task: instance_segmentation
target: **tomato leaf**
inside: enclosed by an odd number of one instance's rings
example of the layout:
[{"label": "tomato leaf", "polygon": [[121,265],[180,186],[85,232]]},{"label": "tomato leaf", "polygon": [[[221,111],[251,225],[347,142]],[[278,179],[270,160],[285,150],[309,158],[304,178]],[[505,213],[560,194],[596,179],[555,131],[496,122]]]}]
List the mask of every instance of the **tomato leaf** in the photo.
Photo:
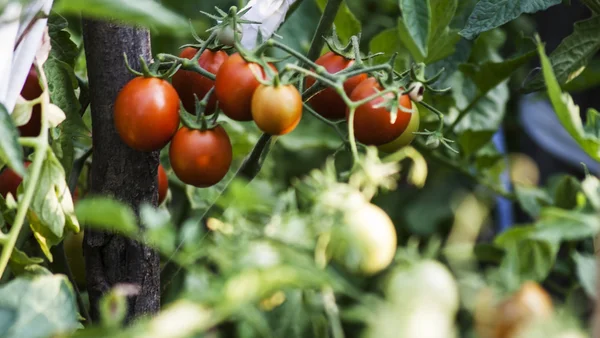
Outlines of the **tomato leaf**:
[{"label": "tomato leaf", "polygon": [[[342,42],[347,41],[354,35],[358,34],[361,29],[361,24],[350,10],[344,0],[341,5],[334,21],[336,31]],[[327,3],[327,0],[315,0],[322,13]]]},{"label": "tomato leaf", "polygon": [[567,93],[562,93],[559,83],[554,74],[550,61],[545,53],[543,45],[538,42],[538,51],[540,55],[543,73],[547,88],[547,93],[557,116],[567,131],[586,153],[596,160],[600,160],[600,141],[599,136],[600,124],[597,119],[598,112],[593,109],[588,110],[587,124],[583,126],[578,106],[573,101],[572,97]]},{"label": "tomato leaf", "polygon": [[598,0],[581,0],[581,2],[587,6],[591,10],[596,14],[599,14],[600,12],[600,1]]},{"label": "tomato leaf", "polygon": [[400,8],[402,12],[402,17],[407,29],[407,31],[422,55],[427,55],[428,51],[428,42],[430,31],[430,27],[429,23],[431,18],[431,13],[430,0],[399,0]]},{"label": "tomato leaf", "polygon": [[580,75],[576,77],[572,80],[566,83],[562,86],[563,90],[572,94],[577,92],[581,92],[586,90],[592,88],[596,87],[600,85],[600,60],[591,60],[587,65]]},{"label": "tomato leaf", "polygon": [[23,152],[18,140],[19,134],[16,127],[5,106],[0,102],[0,162],[5,163],[17,173],[23,176],[25,173],[25,168],[22,160],[23,156]]},{"label": "tomato leaf", "polygon": [[369,49],[372,54],[379,53],[385,53],[381,56],[378,56],[373,59],[374,63],[384,63],[388,61],[394,53],[398,53],[395,63],[395,70],[402,71],[409,68],[410,64],[410,54],[406,48],[402,48],[402,40],[400,40],[399,32],[397,28],[390,28],[379,33],[370,40],[369,45]]},{"label": "tomato leaf", "polygon": [[136,217],[132,209],[127,205],[116,200],[105,197],[91,197],[79,201],[75,209],[75,212],[80,222],[86,226],[102,230],[113,231],[117,231],[126,236],[134,236],[138,231]]},{"label": "tomato leaf", "polygon": [[22,338],[29,337],[46,337],[74,330],[82,326],[78,321],[78,313],[74,293],[65,275],[45,275],[30,279],[20,278],[15,279],[0,287],[0,335],[4,337]]},{"label": "tomato leaf", "polygon": [[517,199],[523,210],[529,214],[532,218],[536,219],[538,218],[543,207],[551,205],[553,202],[552,197],[545,190],[535,187],[530,187],[518,185],[515,185],[514,188]]},{"label": "tomato leaf", "polygon": [[576,251],[572,256],[574,262],[575,260],[577,277],[581,285],[588,296],[593,299],[597,299],[596,282],[597,279],[596,274],[597,269],[596,258],[594,255],[581,254]]},{"label": "tomato leaf", "polygon": [[[570,82],[573,78],[577,78],[583,69],[600,48],[600,16],[593,16],[591,18],[575,23],[573,33],[564,39],[556,49],[550,54],[549,59],[554,71],[554,73],[559,84],[563,85]],[[526,92],[530,92],[540,90],[544,88],[544,75],[539,71],[533,76],[529,77],[523,88]]]},{"label": "tomato leaf", "polygon": [[500,26],[518,17],[524,13],[534,13],[548,8],[555,5],[560,4],[563,0],[507,0],[503,1],[493,0],[481,0],[476,5],[467,22],[466,27],[459,33],[464,37],[468,39],[473,39],[481,33]]},{"label": "tomato leaf", "polygon": [[16,248],[14,248],[11,254],[9,265],[13,273],[18,276],[23,274],[33,266],[41,264],[45,261],[41,258],[37,257],[30,257],[24,252]]},{"label": "tomato leaf", "polygon": [[189,27],[185,19],[179,15],[173,12],[156,1],[148,0],[129,1],[125,0],[65,0],[56,4],[55,10],[62,14],[80,14],[85,17],[101,18],[118,20],[128,24],[144,26],[154,31],[166,32],[175,35],[180,35],[185,34],[189,31]]},{"label": "tomato leaf", "polygon": [[564,175],[559,177],[555,179],[556,183],[552,185],[552,190],[554,198],[554,206],[564,209],[571,209],[577,207],[577,197],[581,189],[581,185],[578,179],[573,176],[568,175]]}]

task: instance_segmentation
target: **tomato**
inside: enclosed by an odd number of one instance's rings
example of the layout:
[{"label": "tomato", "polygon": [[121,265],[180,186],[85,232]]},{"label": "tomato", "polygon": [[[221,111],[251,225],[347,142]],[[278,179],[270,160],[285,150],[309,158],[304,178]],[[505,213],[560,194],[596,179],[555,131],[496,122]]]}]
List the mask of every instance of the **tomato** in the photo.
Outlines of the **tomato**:
[{"label": "tomato", "polygon": [[[23,178],[21,177],[10,168],[6,167],[0,174],[0,194],[3,198],[7,197],[8,193],[11,193],[16,200],[17,194],[17,187],[22,183]],[[27,160],[24,164],[26,168],[32,163]]]},{"label": "tomato", "polygon": [[344,266],[351,272],[366,275],[372,275],[385,269],[392,261],[396,252],[397,244],[397,237],[394,225],[388,215],[379,207],[367,202],[363,202],[347,210],[344,217],[344,226],[336,227],[332,233],[331,240],[327,250],[329,255],[335,261]]},{"label": "tomato", "polygon": [[[235,53],[228,58],[221,66],[216,76],[215,87],[215,94],[218,101],[220,109],[230,118],[237,121],[248,121],[252,120],[251,104],[253,93],[260,84],[254,74],[266,78],[264,71],[260,65],[246,62],[239,53]],[[274,66],[270,65],[273,70],[276,71]]]},{"label": "tomato", "polygon": [[[35,67],[32,65],[26,78],[25,83],[21,91],[21,96],[27,100],[32,100],[38,98],[42,93],[42,89],[39,83],[39,79]],[[18,127],[21,136],[26,137],[34,137],[39,135],[41,128],[41,104],[37,104],[33,107],[30,119],[26,124]]]},{"label": "tomato", "polygon": [[420,123],[420,117],[418,109],[416,103],[413,107],[413,112],[409,123],[407,127],[401,134],[401,135],[391,142],[378,146],[378,149],[383,152],[389,153],[393,153],[398,150],[410,144],[414,139],[417,135],[413,132],[418,132]]},{"label": "tomato", "polygon": [[[333,119],[341,119],[345,117],[347,107],[341,96],[332,88],[326,88],[310,98],[309,103],[317,113],[326,118]],[[343,70],[351,66],[355,60],[348,59],[335,53],[330,51],[318,58],[315,62],[316,64],[324,67],[328,73],[333,74]],[[348,96],[352,93],[356,86],[367,78],[367,74],[360,74],[347,79],[344,83],[344,90]],[[306,88],[310,88],[316,81],[313,77],[307,77],[306,82]]]},{"label": "tomato", "polygon": [[74,278],[78,286],[82,288],[86,286],[85,269],[85,261],[83,251],[83,244],[84,232],[83,230],[76,234],[70,233],[66,235],[63,243],[66,257],[70,268]]},{"label": "tomato", "polygon": [[139,151],[153,151],[161,149],[170,141],[179,126],[179,97],[174,88],[166,81],[158,78],[136,77],[126,84],[119,93],[116,100],[114,110],[114,118],[115,126],[122,140],[130,147]]},{"label": "tomato", "polygon": [[[389,111],[384,107],[376,107],[385,101],[384,97],[378,97],[370,101],[361,105],[356,109],[354,119],[354,132],[356,140],[366,145],[382,145],[391,142],[400,136],[407,128],[412,114],[398,109],[396,121],[392,124],[390,121],[391,116]],[[376,78],[368,78],[359,84],[350,95],[351,101],[359,101],[367,98],[382,90],[381,86]],[[399,104],[406,109],[412,109],[413,106],[408,95],[402,95],[399,99]],[[386,97],[388,98],[393,95],[391,93]]]},{"label": "tomato", "polygon": [[159,163],[158,170],[158,203],[160,206],[166,197],[168,190],[168,178],[163,166]]},{"label": "tomato", "polygon": [[232,148],[229,137],[222,126],[216,126],[215,128],[206,130],[194,130],[183,126],[172,139],[169,151],[169,155],[172,168],[178,178],[185,183],[199,187],[209,187],[219,182],[227,173],[232,161]]},{"label": "tomato", "polygon": [[252,98],[252,102],[251,109],[253,118],[258,127],[265,133],[273,135],[283,135],[288,133],[295,129],[301,119],[302,113],[302,98],[298,90],[292,85],[282,85],[275,87],[274,86],[260,85],[256,90]]},{"label": "tomato", "polygon": [[[214,85],[214,81],[195,72],[184,70],[178,70],[172,78],[172,84],[178,93],[184,107],[189,112],[193,114],[196,112],[194,93],[201,101]],[[228,54],[220,50],[214,52],[206,48],[198,60],[198,65],[205,70],[215,75],[223,63],[228,59]],[[197,48],[187,47],[179,55],[181,58],[192,59],[197,52]],[[216,98],[214,93],[209,100],[205,111],[205,115],[210,115],[214,113],[216,102]]]}]

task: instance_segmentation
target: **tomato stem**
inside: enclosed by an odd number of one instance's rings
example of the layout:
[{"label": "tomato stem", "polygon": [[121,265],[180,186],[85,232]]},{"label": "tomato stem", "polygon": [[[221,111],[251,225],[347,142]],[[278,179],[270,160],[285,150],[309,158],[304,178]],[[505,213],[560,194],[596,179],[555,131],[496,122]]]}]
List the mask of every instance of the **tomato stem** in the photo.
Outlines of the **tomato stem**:
[{"label": "tomato stem", "polygon": [[356,109],[356,106],[350,106],[348,118],[348,138],[350,145],[354,164],[353,167],[358,163],[358,153],[356,141],[354,133],[354,121]]},{"label": "tomato stem", "polygon": [[214,81],[216,78],[215,74],[210,73],[199,66],[197,62],[192,62],[192,60],[186,58],[182,58],[174,55],[162,53],[157,55],[157,59],[162,62],[170,60],[181,65],[181,69],[195,72]]},{"label": "tomato stem", "polygon": [[325,43],[325,39],[323,37],[333,24],[334,20],[341,5],[344,0],[329,0],[326,5],[313,36],[309,50],[307,54],[307,58],[314,61],[318,58]]}]

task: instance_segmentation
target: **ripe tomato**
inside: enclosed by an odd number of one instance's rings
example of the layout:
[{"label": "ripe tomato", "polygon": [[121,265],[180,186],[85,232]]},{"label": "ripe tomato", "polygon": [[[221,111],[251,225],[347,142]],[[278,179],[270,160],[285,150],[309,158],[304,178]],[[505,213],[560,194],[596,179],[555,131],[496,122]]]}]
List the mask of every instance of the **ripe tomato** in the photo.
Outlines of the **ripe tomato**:
[{"label": "ripe tomato", "polygon": [[[254,92],[261,83],[255,78],[255,73],[265,79],[266,75],[260,65],[246,62],[239,53],[235,53],[228,58],[221,66],[216,76],[215,87],[215,94],[219,103],[221,110],[230,118],[237,121],[252,121],[251,103]],[[273,70],[276,70],[274,66],[270,65]]]},{"label": "ripe tomato", "polygon": [[[187,111],[193,114],[195,113],[195,102],[194,93],[201,101],[214,85],[214,81],[195,72],[184,70],[178,70],[172,78],[172,84],[178,93],[184,107]],[[197,62],[199,66],[212,74],[216,74],[223,63],[228,59],[228,54],[221,50],[213,52],[207,48],[201,55]],[[183,49],[179,56],[182,58],[192,59],[197,52],[197,48],[188,47]],[[213,94],[208,102],[207,106],[205,110],[205,115],[210,115],[214,113],[216,102],[216,98]]]},{"label": "ripe tomato", "polygon": [[258,127],[265,133],[273,135],[283,135],[289,133],[297,126],[301,119],[302,113],[302,98],[298,90],[292,85],[281,85],[276,87],[272,86],[260,85],[253,94],[251,109],[253,118]]},{"label": "ripe tomato", "polygon": [[367,202],[363,202],[347,210],[344,219],[345,226],[338,227],[333,231],[328,250],[329,255],[335,261],[344,266],[351,272],[366,275],[373,275],[385,269],[392,261],[396,252],[397,244],[397,237],[394,225],[388,215],[379,207]]},{"label": "ripe tomato", "polygon": [[[342,98],[333,88],[326,88],[315,95],[308,101],[315,111],[325,118],[334,119],[341,119],[345,117],[347,107]],[[355,60],[351,60],[330,51],[318,58],[315,62],[316,64],[324,67],[328,73],[333,74],[343,70],[351,66]],[[344,90],[349,97],[355,87],[367,78],[367,74],[360,74],[347,79],[344,83]],[[306,88],[310,88],[316,81],[313,77],[307,77],[306,82]]]},{"label": "ripe tomato", "polygon": [[66,257],[70,268],[76,283],[79,287],[84,288],[86,284],[85,271],[85,261],[83,251],[83,243],[84,231],[82,230],[76,234],[70,233],[66,235],[63,243]]},{"label": "ripe tomato", "polygon": [[389,153],[393,153],[401,148],[406,146],[410,144],[414,139],[417,135],[413,132],[418,132],[420,123],[420,117],[418,109],[416,103],[413,107],[413,112],[409,123],[407,127],[401,135],[391,142],[378,146],[378,149],[383,152]]},{"label": "ripe tomato", "polygon": [[[22,183],[23,178],[21,177],[10,168],[6,167],[0,174],[0,194],[4,198],[6,198],[9,192],[12,194],[16,200],[17,194],[17,187]],[[24,164],[26,168],[32,163],[27,160]]]},{"label": "ripe tomato", "polygon": [[136,77],[126,84],[119,93],[116,100],[114,110],[114,118],[115,126],[122,140],[130,147],[139,151],[153,151],[161,149],[170,141],[179,126],[179,98],[177,92],[167,81],[157,78]]},{"label": "ripe tomato", "polygon": [[[25,83],[21,91],[21,96],[27,100],[32,100],[38,98],[42,93],[42,89],[39,83],[39,79],[35,67],[32,65],[26,78]],[[34,137],[39,135],[41,128],[41,104],[37,104],[33,107],[30,119],[26,124],[18,127],[21,136],[26,137]]]},{"label": "ripe tomato", "polygon": [[[408,126],[412,114],[398,109],[396,121],[392,125],[390,122],[390,112],[384,107],[376,107],[385,101],[384,97],[377,97],[377,98],[363,104],[356,109],[354,119],[354,131],[356,140],[366,145],[382,145],[391,142],[400,136]],[[359,101],[373,95],[382,90],[381,86],[375,78],[368,78],[359,84],[351,94],[349,98],[353,101]],[[408,95],[402,95],[399,99],[400,105],[407,109],[412,109],[413,106]],[[388,99],[392,94],[388,95]]]},{"label": "ripe tomato", "polygon": [[159,163],[158,170],[158,203],[160,206],[166,197],[168,190],[168,178],[163,166]]},{"label": "ripe tomato", "polygon": [[185,183],[199,187],[209,187],[219,182],[227,173],[232,161],[232,148],[230,140],[224,128],[220,126],[207,130],[196,130],[190,129],[184,126],[176,133],[171,142],[169,152],[170,161],[174,172],[179,179]]}]

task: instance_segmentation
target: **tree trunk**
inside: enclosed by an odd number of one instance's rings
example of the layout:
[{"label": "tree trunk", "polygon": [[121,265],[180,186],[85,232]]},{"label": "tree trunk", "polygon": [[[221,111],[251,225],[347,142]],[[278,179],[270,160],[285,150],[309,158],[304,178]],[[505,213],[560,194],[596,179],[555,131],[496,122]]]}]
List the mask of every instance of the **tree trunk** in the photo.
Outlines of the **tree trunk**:
[{"label": "tree trunk", "polygon": [[[92,112],[93,158],[91,173],[91,193],[111,196],[130,205],[138,214],[140,203],[145,202],[157,205],[157,173],[159,152],[137,152],[123,143],[114,127],[113,116],[113,106],[119,90],[134,76],[126,69],[123,54],[125,52],[133,69],[140,69],[139,55],[147,60],[151,58],[150,36],[147,30],[123,26],[110,22],[83,20],[83,33],[89,79],[91,112]],[[98,320],[98,301],[110,288],[120,283],[130,283],[139,287],[139,293],[129,298],[127,321],[145,314],[156,313],[159,309],[160,299],[159,256],[155,251],[137,242],[112,233],[86,229],[83,243],[86,266],[87,287],[90,299],[92,320]]]}]

